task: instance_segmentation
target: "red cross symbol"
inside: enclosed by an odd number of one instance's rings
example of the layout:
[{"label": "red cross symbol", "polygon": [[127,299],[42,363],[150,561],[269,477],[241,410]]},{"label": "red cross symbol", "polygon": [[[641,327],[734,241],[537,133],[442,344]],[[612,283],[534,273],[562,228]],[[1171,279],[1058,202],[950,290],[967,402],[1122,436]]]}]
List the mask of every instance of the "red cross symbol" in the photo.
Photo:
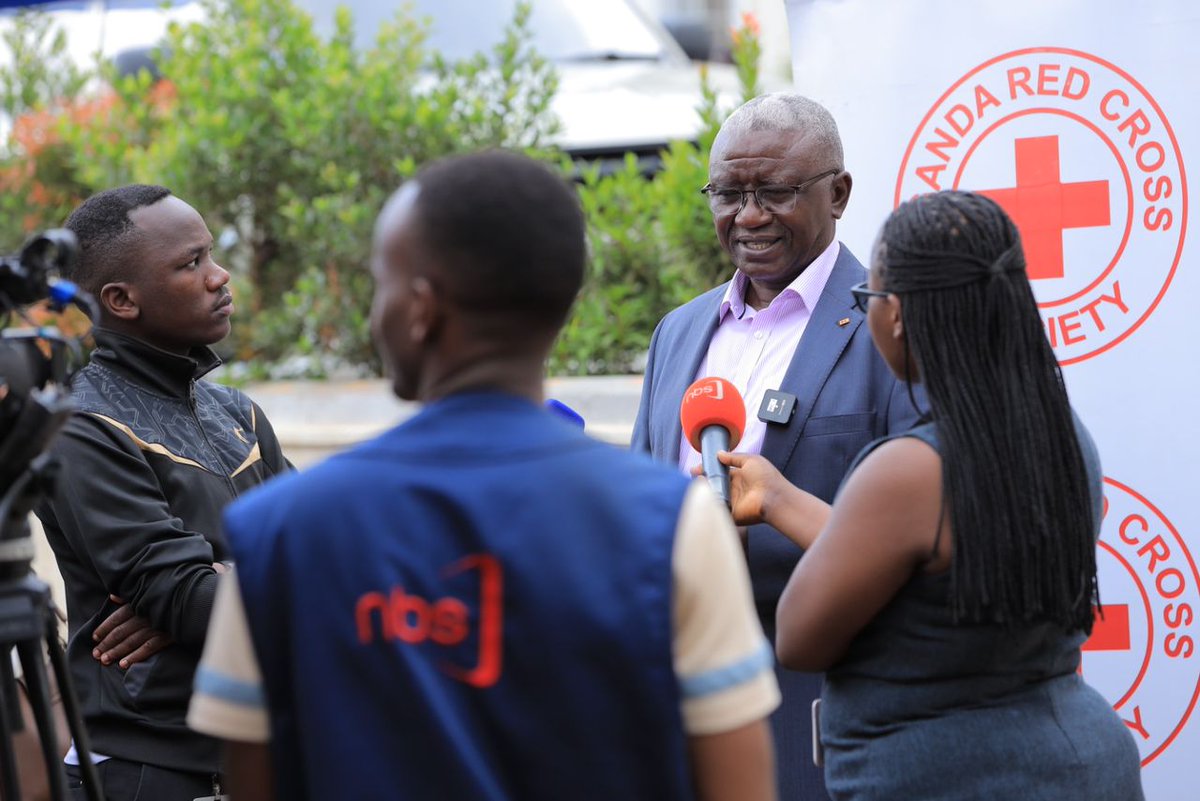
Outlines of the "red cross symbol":
[{"label": "red cross symbol", "polygon": [[[1099,609],[1094,607],[1094,626],[1091,634],[1081,647],[1081,651],[1130,651],[1129,605],[1105,605],[1103,609],[1104,617],[1100,616]],[[1082,661],[1076,671],[1082,675],[1083,669]]]},{"label": "red cross symbol", "polygon": [[1104,617],[1100,617],[1099,611],[1095,609],[1095,621],[1091,635],[1082,647],[1082,651],[1126,651],[1130,649],[1129,605],[1114,605],[1106,604],[1103,609]]},{"label": "red cross symbol", "polygon": [[1016,187],[986,190],[981,192],[999,203],[1013,219],[1020,231],[1027,262],[1027,273],[1031,279],[1064,277],[1063,244],[1063,231],[1069,228],[1107,226],[1111,223],[1108,180],[1067,183],[1061,183],[1058,136],[1045,136],[1015,139]]}]

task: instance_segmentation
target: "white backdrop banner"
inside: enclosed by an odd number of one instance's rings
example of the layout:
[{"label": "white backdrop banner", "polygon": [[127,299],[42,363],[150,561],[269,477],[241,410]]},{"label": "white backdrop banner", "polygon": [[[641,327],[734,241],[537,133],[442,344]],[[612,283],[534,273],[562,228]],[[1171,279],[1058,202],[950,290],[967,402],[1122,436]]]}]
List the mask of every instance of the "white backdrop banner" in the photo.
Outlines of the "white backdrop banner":
[{"label": "white backdrop banner", "polygon": [[1002,204],[1018,224],[1048,337],[1062,364],[1074,404],[1097,440],[1104,466],[1106,501],[1098,561],[1105,617],[1085,647],[1083,673],[1112,702],[1139,744],[1149,801],[1193,801],[1195,761],[1200,754],[1200,652],[1200,572],[1200,508],[1197,504],[1195,456],[1200,449],[1200,369],[1186,343],[1194,336],[1198,290],[1195,249],[1187,246],[1190,215],[1186,168],[1200,155],[1200,47],[1200,4],[1189,0],[887,0],[787,0],[796,90],[825,104],[838,120],[855,188],[838,237],[865,262],[881,221],[901,200],[938,189],[959,188],[985,192]]}]

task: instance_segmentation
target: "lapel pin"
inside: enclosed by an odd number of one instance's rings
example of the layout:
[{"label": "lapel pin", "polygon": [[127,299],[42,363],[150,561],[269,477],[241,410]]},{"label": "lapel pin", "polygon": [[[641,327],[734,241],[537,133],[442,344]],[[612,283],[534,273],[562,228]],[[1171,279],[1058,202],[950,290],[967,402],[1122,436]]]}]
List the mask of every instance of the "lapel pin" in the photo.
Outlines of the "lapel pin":
[{"label": "lapel pin", "polygon": [[851,319],[847,317],[838,321],[837,324],[840,327],[844,327],[850,323]]}]

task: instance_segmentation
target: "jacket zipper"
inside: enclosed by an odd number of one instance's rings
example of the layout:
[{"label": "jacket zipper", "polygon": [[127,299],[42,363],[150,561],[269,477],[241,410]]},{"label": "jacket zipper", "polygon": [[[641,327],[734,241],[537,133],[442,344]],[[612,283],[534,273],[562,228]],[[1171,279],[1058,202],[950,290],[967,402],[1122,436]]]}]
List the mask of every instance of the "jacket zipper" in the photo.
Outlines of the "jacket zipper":
[{"label": "jacket zipper", "polygon": [[197,410],[195,387],[195,381],[191,380],[188,387],[188,401],[191,414],[211,455],[215,456],[215,463],[222,466],[221,474],[230,492],[231,500],[238,497],[236,486],[231,477],[226,472],[223,466],[223,460],[220,453],[213,445],[204,426],[198,417]]}]

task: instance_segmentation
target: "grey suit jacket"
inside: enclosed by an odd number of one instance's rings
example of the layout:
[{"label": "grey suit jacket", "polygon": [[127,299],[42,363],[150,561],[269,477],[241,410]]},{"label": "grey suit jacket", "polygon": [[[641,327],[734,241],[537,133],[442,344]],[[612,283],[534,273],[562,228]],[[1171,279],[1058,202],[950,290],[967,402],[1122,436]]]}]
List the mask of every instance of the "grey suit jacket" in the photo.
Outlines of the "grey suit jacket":
[{"label": "grey suit jacket", "polygon": [[[849,288],[865,279],[866,270],[844,245],[779,388],[798,397],[795,413],[787,425],[769,424],[761,453],[794,484],[823,499],[831,502],[854,456],[875,438],[910,428],[918,416],[905,386],[894,378],[874,347],[862,313],[855,309]],[[653,336],[632,441],[633,448],[648,451],[657,459],[674,464],[677,460],[681,432],[679,412],[684,391],[694,379],[718,324],[717,312],[727,284],[717,287],[669,313],[659,324]],[[765,631],[773,638],[775,605],[802,551],[772,528],[760,524],[749,530],[747,552],[756,602]]]}]

